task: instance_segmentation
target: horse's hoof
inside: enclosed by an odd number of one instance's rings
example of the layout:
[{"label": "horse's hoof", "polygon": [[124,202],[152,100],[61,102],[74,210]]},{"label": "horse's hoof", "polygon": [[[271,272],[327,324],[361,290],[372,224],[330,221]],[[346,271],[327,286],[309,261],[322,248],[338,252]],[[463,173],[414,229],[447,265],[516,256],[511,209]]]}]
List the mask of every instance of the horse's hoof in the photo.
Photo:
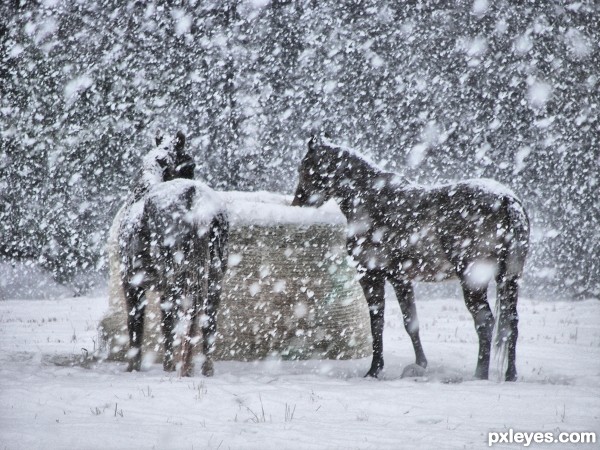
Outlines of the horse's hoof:
[{"label": "horse's hoof", "polygon": [[202,374],[207,377],[210,377],[214,375],[214,367],[212,361],[205,361],[202,366]]},{"label": "horse's hoof", "polygon": [[509,382],[513,382],[517,381],[517,375],[516,371],[510,371],[508,372],[507,372],[505,377],[505,381]]},{"label": "horse's hoof", "polygon": [[374,378],[378,378],[378,377],[381,372],[383,368],[383,364],[376,364],[372,365],[370,369],[364,377],[366,378],[370,377]]},{"label": "horse's hoof", "polygon": [[127,359],[128,363],[127,372],[140,371],[141,367],[142,360],[141,349],[136,347],[131,347],[127,352]]},{"label": "horse's hoof", "polygon": [[189,365],[185,365],[181,367],[180,373],[180,377],[191,377],[193,372],[193,366]]},{"label": "horse's hoof", "polygon": [[407,378],[421,377],[425,375],[426,371],[426,370],[423,366],[416,364],[410,364],[404,368],[402,374],[401,373],[401,378]]},{"label": "horse's hoof", "polygon": [[489,376],[488,377],[488,373],[482,373],[476,372],[474,376],[475,379],[480,380],[488,380]]},{"label": "horse's hoof", "polygon": [[140,370],[141,364],[139,363],[133,362],[129,362],[126,371],[128,372],[132,372],[136,371],[139,372]]}]

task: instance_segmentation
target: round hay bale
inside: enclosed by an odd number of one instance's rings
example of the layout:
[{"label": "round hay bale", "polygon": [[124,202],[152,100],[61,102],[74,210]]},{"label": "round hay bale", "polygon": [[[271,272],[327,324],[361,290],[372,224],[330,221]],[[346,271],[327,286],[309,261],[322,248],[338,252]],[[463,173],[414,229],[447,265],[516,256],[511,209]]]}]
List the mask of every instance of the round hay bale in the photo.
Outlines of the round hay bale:
[{"label": "round hay bale", "polygon": [[[286,359],[345,359],[365,357],[371,355],[371,336],[368,309],[354,269],[349,264],[345,248],[346,230],[345,220],[333,202],[319,209],[290,207],[290,199],[277,194],[228,192],[223,194],[230,210],[229,267],[224,280],[222,300],[218,313],[218,334],[215,353],[216,360],[255,360],[271,357]],[[101,340],[108,359],[123,360],[128,346],[128,337],[123,293],[120,280],[117,235],[122,210],[114,218],[108,244],[110,266],[109,311],[101,323]],[[150,292],[146,309],[144,348],[145,355],[161,356],[160,308],[157,295]],[[183,331],[183,324],[177,331]]]}]

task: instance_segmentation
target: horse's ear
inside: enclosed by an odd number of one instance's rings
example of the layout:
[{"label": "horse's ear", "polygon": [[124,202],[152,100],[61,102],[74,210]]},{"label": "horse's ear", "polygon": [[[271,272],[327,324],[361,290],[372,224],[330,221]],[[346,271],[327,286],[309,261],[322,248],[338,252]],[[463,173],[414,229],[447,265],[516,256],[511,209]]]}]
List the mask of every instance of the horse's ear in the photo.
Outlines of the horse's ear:
[{"label": "horse's ear", "polygon": [[317,137],[316,135],[312,135],[308,143],[308,149],[309,151],[313,151],[314,150],[317,143]]},{"label": "horse's ear", "polygon": [[155,140],[156,146],[160,146],[163,141],[164,137],[164,136],[160,130],[157,130],[155,137]]},{"label": "horse's ear", "polygon": [[182,131],[178,131],[176,135],[175,146],[176,153],[182,153],[184,148],[185,142],[186,139],[184,134]]}]

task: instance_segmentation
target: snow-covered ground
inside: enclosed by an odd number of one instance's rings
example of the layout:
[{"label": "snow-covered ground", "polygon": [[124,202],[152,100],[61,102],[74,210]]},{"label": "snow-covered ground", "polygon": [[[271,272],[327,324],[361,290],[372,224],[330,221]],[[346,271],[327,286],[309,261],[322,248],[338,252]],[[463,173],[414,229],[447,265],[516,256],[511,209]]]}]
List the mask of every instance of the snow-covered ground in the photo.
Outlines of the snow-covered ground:
[{"label": "snow-covered ground", "polygon": [[[391,295],[388,299],[385,338],[386,370],[381,380],[363,379],[370,360],[284,362],[275,360],[252,363],[217,362],[215,377],[182,379],[163,372],[158,364],[141,373],[125,373],[123,363],[102,363],[87,367],[72,365],[85,351],[92,352],[97,342],[97,324],[109,305],[106,297],[70,298],[55,300],[8,300],[0,302],[0,449],[71,448],[224,449],[233,448],[280,449],[487,448],[488,431],[538,431],[551,432],[600,431],[600,302],[594,300],[574,302],[522,299],[519,306],[521,316],[518,355],[519,382],[473,381],[477,345],[472,321],[460,298],[424,298],[417,301],[424,347],[431,366],[425,379],[400,379],[403,367],[413,362],[412,348],[403,328],[399,308]],[[533,444],[530,448],[598,448],[591,445]],[[523,444],[500,444],[496,448],[521,448]]]}]

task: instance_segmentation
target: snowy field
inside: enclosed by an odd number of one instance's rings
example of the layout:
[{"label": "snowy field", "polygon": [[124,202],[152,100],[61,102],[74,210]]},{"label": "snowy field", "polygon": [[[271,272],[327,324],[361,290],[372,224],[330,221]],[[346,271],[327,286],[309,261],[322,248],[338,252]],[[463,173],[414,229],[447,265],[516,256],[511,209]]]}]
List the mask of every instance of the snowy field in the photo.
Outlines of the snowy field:
[{"label": "snowy field", "polygon": [[[153,449],[278,449],[487,448],[488,431],[565,432],[600,431],[600,302],[593,300],[575,302],[522,299],[519,306],[521,316],[518,355],[519,382],[472,381],[477,347],[472,321],[460,298],[434,298],[417,300],[422,336],[430,367],[427,377],[419,379],[400,379],[403,367],[413,362],[413,355],[395,299],[388,298],[385,337],[386,370],[381,380],[362,379],[370,360],[287,362],[273,360],[254,363],[229,362],[217,363],[215,377],[182,379],[163,372],[160,364],[140,373],[125,373],[123,363],[100,363],[87,368],[74,363],[85,350],[92,352],[97,342],[97,324],[109,306],[107,297],[71,298],[56,300],[8,300],[0,302],[0,449],[108,448]],[[592,445],[532,444],[530,448],[599,448]],[[523,444],[501,444],[495,448],[523,448]]]}]

